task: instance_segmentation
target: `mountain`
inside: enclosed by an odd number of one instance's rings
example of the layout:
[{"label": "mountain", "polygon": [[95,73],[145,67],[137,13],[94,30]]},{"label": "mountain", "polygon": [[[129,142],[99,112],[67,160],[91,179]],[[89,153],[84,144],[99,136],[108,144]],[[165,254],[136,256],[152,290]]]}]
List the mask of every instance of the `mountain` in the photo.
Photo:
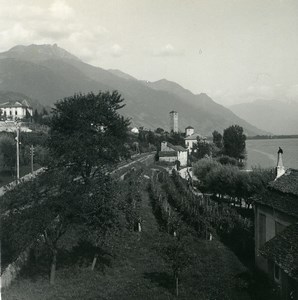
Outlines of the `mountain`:
[{"label": "mountain", "polygon": [[270,131],[275,134],[281,135],[292,134],[298,134],[298,102],[283,102],[275,100],[257,100],[251,103],[245,103],[234,105],[229,107],[232,111],[240,117],[262,129],[266,131]]},{"label": "mountain", "polygon": [[125,73],[119,70],[115,69],[108,69],[109,72],[121,78],[129,80],[138,80],[132,76]]},{"label": "mountain", "polygon": [[17,46],[4,53],[0,53],[0,90],[12,91],[24,94],[33,99],[38,99],[42,105],[52,105],[58,100],[72,95],[79,92],[85,93],[91,91],[97,92],[101,90],[118,90],[125,100],[126,106],[122,109],[122,113],[131,118],[132,125],[154,129],[160,127],[169,130],[169,111],[176,110],[179,114],[179,127],[181,131],[189,125],[193,126],[199,133],[210,136],[213,130],[221,131],[234,123],[242,126],[248,135],[264,134],[264,132],[238,117],[228,109],[218,104],[205,94],[196,95],[173,82],[165,80],[154,82],[141,81],[119,70],[107,70],[87,64],[56,45],[31,45],[29,46]]}]

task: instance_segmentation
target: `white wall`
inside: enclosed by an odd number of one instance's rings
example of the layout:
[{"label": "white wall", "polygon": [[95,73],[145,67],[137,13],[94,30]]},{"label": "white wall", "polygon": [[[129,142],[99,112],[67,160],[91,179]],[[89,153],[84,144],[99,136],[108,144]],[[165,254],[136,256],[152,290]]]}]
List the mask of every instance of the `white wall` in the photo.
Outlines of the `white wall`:
[{"label": "white wall", "polygon": [[188,152],[186,151],[178,151],[178,155],[177,157],[181,164],[181,166],[186,166],[187,164]]}]

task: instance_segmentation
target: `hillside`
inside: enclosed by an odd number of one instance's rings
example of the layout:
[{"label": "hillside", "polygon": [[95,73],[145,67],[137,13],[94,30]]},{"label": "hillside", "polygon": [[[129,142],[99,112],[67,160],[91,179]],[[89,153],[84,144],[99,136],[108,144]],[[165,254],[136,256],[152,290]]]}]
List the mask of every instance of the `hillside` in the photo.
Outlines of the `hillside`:
[{"label": "hillside", "polygon": [[31,105],[33,109],[38,109],[36,110],[40,111],[44,108],[48,109],[47,110],[51,109],[47,106],[44,106],[40,104],[37,100],[31,98],[21,93],[14,92],[8,91],[4,91],[0,90],[0,103],[4,103],[9,101],[14,102],[18,101],[21,102],[26,99],[30,106]]},{"label": "hillside", "polygon": [[275,134],[285,135],[288,134],[298,134],[298,102],[293,102],[289,103],[273,100],[258,100],[251,103],[245,103],[234,105],[229,108],[236,114],[240,117],[262,129],[268,131],[270,131]]},{"label": "hillside", "polygon": [[201,133],[210,136],[213,130],[221,131],[232,124],[238,124],[244,127],[245,131],[248,135],[264,134],[264,132],[241,119],[229,110],[218,104],[205,94],[194,95],[194,94],[175,83],[165,80],[150,83],[138,80],[118,70],[105,70],[83,62],[65,50],[55,45],[30,46],[17,46],[6,52],[0,54],[0,90],[7,90],[25,94],[30,98],[37,99],[44,105],[53,105],[57,100],[80,92],[85,93],[89,91],[110,90],[117,89],[125,99],[126,105],[123,109],[123,114],[131,118],[133,125],[154,128],[161,127],[169,131],[169,111],[174,110],[179,111],[179,128],[183,131],[189,124]]}]

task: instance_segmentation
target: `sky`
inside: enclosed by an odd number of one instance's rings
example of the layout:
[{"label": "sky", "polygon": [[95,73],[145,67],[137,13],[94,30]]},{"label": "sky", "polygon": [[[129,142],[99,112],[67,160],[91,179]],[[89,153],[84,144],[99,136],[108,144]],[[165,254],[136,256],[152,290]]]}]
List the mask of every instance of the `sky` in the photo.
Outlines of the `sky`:
[{"label": "sky", "polygon": [[195,93],[206,93],[217,102],[226,106],[260,99],[288,101],[298,101],[298,0],[55,0],[0,0],[0,52],[6,51],[16,45],[45,44],[57,44],[86,62],[105,69],[118,69],[139,79],[153,81],[165,78],[176,82]]}]

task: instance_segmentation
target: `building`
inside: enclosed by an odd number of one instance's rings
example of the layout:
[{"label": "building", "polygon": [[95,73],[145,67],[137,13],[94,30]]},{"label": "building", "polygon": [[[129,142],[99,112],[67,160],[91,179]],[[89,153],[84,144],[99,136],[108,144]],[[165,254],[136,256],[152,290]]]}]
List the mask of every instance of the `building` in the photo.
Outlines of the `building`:
[{"label": "building", "polygon": [[269,184],[267,191],[255,199],[254,211],[255,213],[255,260],[257,267],[263,271],[279,286],[282,299],[298,299],[298,170],[290,169],[283,171],[282,158],[282,152],[278,151],[277,178]]},{"label": "building", "polygon": [[178,112],[174,111],[172,111],[168,114],[170,114],[170,132],[178,133]]},{"label": "building", "polygon": [[31,106],[30,106],[26,100],[21,101],[23,102],[15,101],[17,102],[8,102],[0,104],[1,114],[5,118],[9,120],[12,120],[23,119],[27,117],[33,115],[33,111]]},{"label": "building", "polygon": [[186,136],[185,140],[184,138],[185,142],[185,146],[188,150],[192,151],[192,150],[194,146],[194,145],[198,143],[198,141],[206,141],[206,137],[203,136],[197,133],[194,133],[192,134],[188,136]]},{"label": "building", "polygon": [[178,146],[173,145],[170,143],[165,141],[161,143],[161,150],[159,153],[159,160],[167,162],[174,163],[178,160],[180,162],[180,166],[185,166],[187,165],[188,155],[188,150],[183,147],[178,145]]},{"label": "building", "polygon": [[191,126],[189,126],[185,128],[185,136],[187,137],[192,135],[193,133],[194,135],[194,128]]},{"label": "building", "polygon": [[136,127],[135,127],[131,129],[131,132],[137,134],[139,133],[139,129]]}]

